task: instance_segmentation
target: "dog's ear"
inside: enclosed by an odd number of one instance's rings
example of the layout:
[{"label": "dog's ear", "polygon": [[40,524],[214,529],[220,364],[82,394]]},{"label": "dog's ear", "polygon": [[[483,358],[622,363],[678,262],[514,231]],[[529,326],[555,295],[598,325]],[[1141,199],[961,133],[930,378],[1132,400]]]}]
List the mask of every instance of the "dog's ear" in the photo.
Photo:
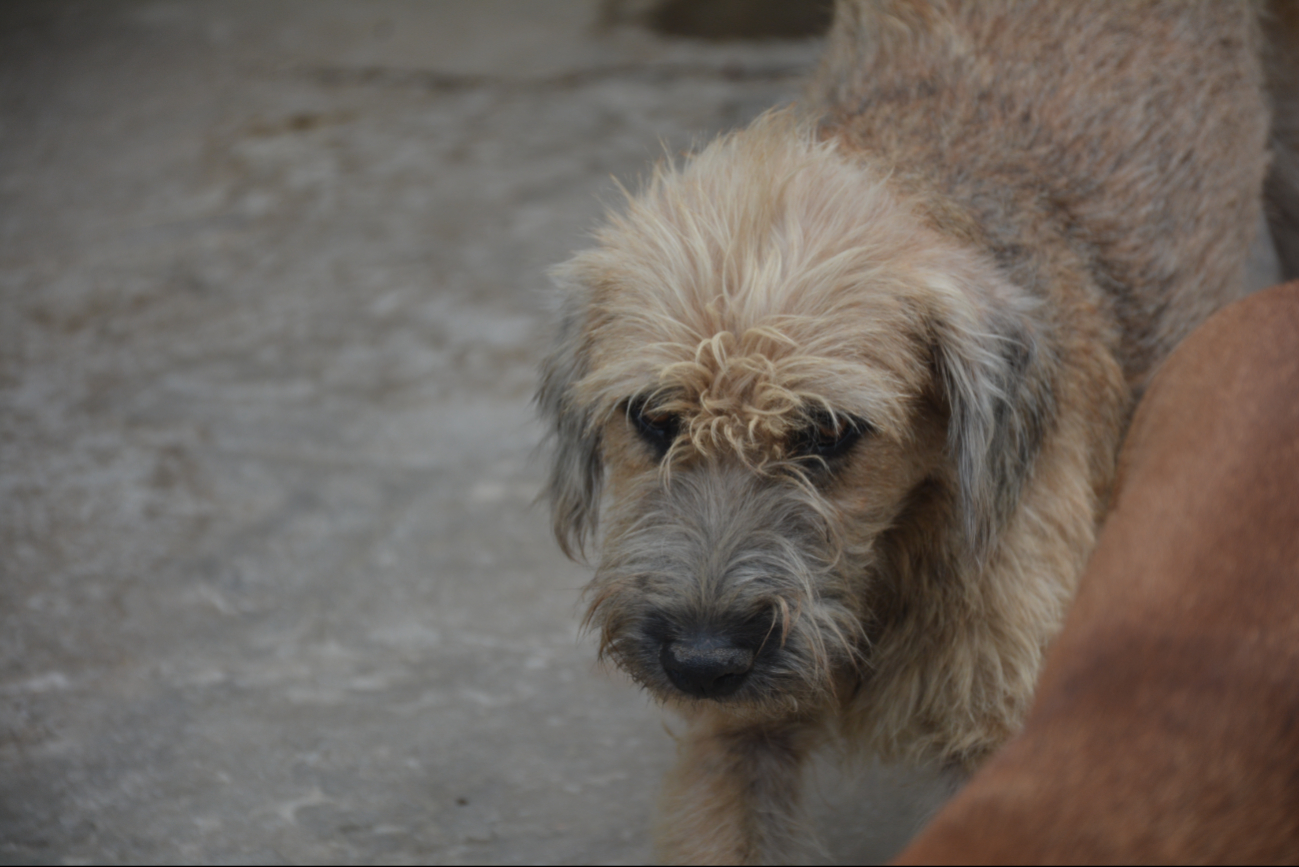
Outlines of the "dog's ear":
[{"label": "dog's ear", "polygon": [[603,459],[599,432],[592,423],[590,411],[578,406],[572,388],[587,372],[588,360],[585,342],[585,307],[579,291],[567,296],[562,308],[558,335],[542,365],[540,383],[536,398],[540,413],[549,426],[548,438],[552,451],[547,484],[543,494],[551,504],[553,530],[562,550],[572,559],[584,555],[586,541],[597,527],[603,472]]},{"label": "dog's ear", "polygon": [[986,561],[1007,519],[1016,509],[1055,410],[1049,353],[1042,340],[1042,325],[1033,314],[1033,303],[1009,286],[959,286],[948,283],[939,294],[945,299],[933,322],[934,359],[940,388],[949,409],[947,451],[956,475],[960,520],[971,553],[980,564]]}]

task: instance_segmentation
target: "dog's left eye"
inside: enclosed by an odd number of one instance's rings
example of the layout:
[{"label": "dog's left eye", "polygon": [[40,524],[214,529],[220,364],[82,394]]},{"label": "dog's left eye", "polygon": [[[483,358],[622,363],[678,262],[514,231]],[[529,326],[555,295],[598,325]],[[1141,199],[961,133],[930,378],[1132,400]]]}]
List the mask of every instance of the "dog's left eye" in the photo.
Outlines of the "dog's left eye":
[{"label": "dog's left eye", "polygon": [[656,412],[647,408],[644,402],[634,402],[628,405],[628,415],[641,438],[654,449],[658,457],[662,458],[666,454],[679,431],[680,425],[678,416],[668,413]]},{"label": "dog's left eye", "polygon": [[868,423],[861,419],[844,415],[831,416],[827,413],[813,416],[806,427],[800,433],[793,444],[796,452],[802,456],[813,457],[829,460],[843,455],[864,435],[870,431]]}]

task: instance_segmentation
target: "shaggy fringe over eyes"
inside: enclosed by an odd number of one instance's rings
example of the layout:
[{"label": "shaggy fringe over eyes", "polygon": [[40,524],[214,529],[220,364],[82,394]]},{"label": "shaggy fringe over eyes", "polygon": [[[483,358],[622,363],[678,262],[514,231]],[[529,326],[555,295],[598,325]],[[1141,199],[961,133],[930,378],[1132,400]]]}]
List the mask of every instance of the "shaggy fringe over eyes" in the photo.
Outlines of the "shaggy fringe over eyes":
[{"label": "shaggy fringe over eyes", "polygon": [[[563,284],[585,287],[596,310],[589,337],[593,345],[636,345],[635,353],[602,353],[573,391],[593,426],[605,425],[620,403],[635,393],[654,401],[656,410],[688,417],[687,439],[695,452],[709,457],[728,450],[755,468],[784,454],[762,454],[763,445],[786,442],[811,411],[832,414],[847,406],[887,434],[904,435],[906,409],[899,402],[916,384],[906,366],[882,364],[825,327],[827,321],[873,322],[872,303],[907,276],[880,267],[906,238],[880,238],[869,226],[894,205],[879,181],[840,157],[834,142],[822,141],[790,112],[771,112],[743,132],[719,139],[682,166],[661,162],[640,195],[628,195],[625,213],[615,214],[597,236],[600,246],[581,254],[555,273]],[[868,327],[854,339],[867,347],[875,336],[894,341],[897,335],[873,335]],[[871,286],[876,299],[841,290],[848,286]],[[898,323],[896,309],[879,322],[881,332]]]},{"label": "shaggy fringe over eyes", "polygon": [[[759,474],[796,468],[791,462],[800,457],[797,448],[800,436],[818,419],[836,426],[847,422],[848,415],[824,396],[821,390],[807,387],[811,381],[847,374],[852,366],[836,359],[812,357],[799,353],[800,346],[773,325],[749,330],[738,338],[727,330],[700,341],[691,360],[667,364],[660,373],[661,386],[642,398],[653,412],[674,415],[684,420],[684,436],[675,442],[664,464],[665,473],[686,454],[711,459],[727,454],[737,457],[744,466]],[[871,401],[875,414],[900,427],[896,406],[902,402],[900,394],[890,406],[877,399]]]}]

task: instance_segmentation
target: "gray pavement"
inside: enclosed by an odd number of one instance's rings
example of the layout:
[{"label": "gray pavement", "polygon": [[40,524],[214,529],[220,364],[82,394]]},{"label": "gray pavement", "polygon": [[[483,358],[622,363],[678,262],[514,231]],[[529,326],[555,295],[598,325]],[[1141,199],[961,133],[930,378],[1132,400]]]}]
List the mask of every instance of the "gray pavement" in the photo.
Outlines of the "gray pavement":
[{"label": "gray pavement", "polygon": [[[672,747],[661,711],[616,674],[596,668],[590,640],[578,635],[577,595],[589,571],[560,557],[535,498],[542,473],[530,397],[549,322],[546,269],[578,247],[620,178],[631,182],[664,148],[675,152],[795,95],[818,41],[712,42],[655,36],[636,22],[642,3],[550,2],[6,2],[0,6],[0,862],[223,862],[634,863],[648,858],[651,805]],[[813,811],[831,856],[849,862],[887,858],[939,801],[931,778],[828,759],[814,782]]]}]

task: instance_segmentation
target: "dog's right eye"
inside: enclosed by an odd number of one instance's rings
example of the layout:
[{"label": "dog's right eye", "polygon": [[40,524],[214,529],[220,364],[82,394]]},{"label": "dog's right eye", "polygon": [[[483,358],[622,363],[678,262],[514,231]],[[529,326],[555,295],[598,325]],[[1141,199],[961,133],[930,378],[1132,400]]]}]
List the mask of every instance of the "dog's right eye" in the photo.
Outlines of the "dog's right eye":
[{"label": "dog's right eye", "polygon": [[848,452],[855,443],[871,430],[870,425],[862,419],[845,415],[832,416],[822,413],[811,415],[808,426],[794,439],[794,451],[802,456],[830,460],[840,457]]},{"label": "dog's right eye", "polygon": [[657,456],[661,458],[666,454],[679,431],[679,417],[669,413],[656,412],[647,408],[644,402],[634,402],[628,405],[628,415],[640,438],[653,448]]}]

